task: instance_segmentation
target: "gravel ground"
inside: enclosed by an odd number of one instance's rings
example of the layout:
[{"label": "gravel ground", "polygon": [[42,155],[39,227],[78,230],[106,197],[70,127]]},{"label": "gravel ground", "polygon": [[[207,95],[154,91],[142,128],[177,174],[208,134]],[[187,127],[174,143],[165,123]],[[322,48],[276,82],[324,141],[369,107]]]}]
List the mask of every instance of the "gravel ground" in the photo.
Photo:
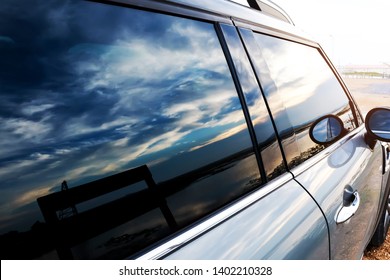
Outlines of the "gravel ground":
[{"label": "gravel ground", "polygon": [[[372,108],[376,107],[385,106],[390,106],[390,79],[344,79],[350,91],[354,97],[359,107],[364,115]],[[365,252],[363,260],[390,260],[390,230],[387,236],[385,243],[379,247],[368,247]]]},{"label": "gravel ground", "polygon": [[390,230],[388,234],[386,240],[382,246],[378,247],[368,247],[365,252],[363,259],[364,260],[390,260]]}]

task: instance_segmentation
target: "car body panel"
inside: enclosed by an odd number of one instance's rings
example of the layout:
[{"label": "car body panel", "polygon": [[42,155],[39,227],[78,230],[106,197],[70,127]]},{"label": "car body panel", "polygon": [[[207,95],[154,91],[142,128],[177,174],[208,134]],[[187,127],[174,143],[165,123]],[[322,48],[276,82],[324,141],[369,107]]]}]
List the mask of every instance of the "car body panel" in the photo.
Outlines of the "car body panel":
[{"label": "car body panel", "polygon": [[[307,189],[318,203],[325,215],[329,226],[330,233],[331,255],[331,259],[360,259],[362,256],[362,252],[369,241],[375,229],[376,220],[369,217],[376,217],[378,212],[378,206],[381,202],[382,160],[383,159],[381,146],[378,142],[373,150],[369,148],[364,139],[365,130],[361,129],[353,137],[349,136],[340,143],[336,144],[337,148],[335,148],[318,161],[314,163],[306,162],[302,166],[292,170],[298,182]],[[361,201],[356,213],[348,220],[343,223],[337,224],[336,219],[338,212],[343,204],[343,195],[344,189],[349,186],[359,193]]]},{"label": "car body panel", "polygon": [[251,205],[191,242],[176,250],[163,259],[329,259],[329,252],[328,233],[324,217],[316,204],[308,194],[294,180],[290,180],[271,193]]}]

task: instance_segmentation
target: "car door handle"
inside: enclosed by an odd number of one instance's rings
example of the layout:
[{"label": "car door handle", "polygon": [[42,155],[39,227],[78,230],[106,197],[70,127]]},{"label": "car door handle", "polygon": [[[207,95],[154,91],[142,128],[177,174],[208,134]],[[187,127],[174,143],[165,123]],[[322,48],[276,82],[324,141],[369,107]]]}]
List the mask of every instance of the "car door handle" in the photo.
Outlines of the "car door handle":
[{"label": "car door handle", "polygon": [[356,212],[360,204],[360,197],[357,191],[356,191],[352,194],[354,198],[351,204],[347,205],[344,205],[344,203],[340,206],[337,212],[335,219],[337,224],[343,223],[350,219]]}]

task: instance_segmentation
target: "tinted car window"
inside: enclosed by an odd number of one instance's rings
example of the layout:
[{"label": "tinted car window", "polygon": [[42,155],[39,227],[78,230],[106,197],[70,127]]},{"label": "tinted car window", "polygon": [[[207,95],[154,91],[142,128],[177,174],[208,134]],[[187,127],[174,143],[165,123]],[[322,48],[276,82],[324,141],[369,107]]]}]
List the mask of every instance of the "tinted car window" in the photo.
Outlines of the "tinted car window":
[{"label": "tinted car window", "polygon": [[285,167],[279,144],[276,137],[274,128],[271,120],[258,83],[238,33],[235,27],[226,25],[221,25],[230,52],[232,56],[236,71],[239,77],[246,105],[248,108],[251,119],[251,122],[254,128],[255,136],[261,155],[262,165],[264,166],[267,179],[272,179],[285,172]]},{"label": "tinted car window", "polygon": [[317,49],[301,44],[241,29],[242,33],[260,80],[262,88],[272,112],[283,146],[287,161],[290,167],[293,167],[322,150],[325,146],[316,144],[309,138],[309,129],[311,124],[318,119],[329,114],[337,115],[343,122],[346,129],[351,130],[356,127],[353,113],[350,107],[350,102],[339,82]]},{"label": "tinted car window", "polygon": [[[1,133],[0,172],[0,205],[2,254],[7,258],[58,257],[51,251],[60,244],[76,258],[123,258],[186,226],[261,184],[261,178],[239,99],[213,24],[171,16],[95,3],[54,1],[7,1],[0,6],[0,71],[1,101],[0,105]],[[56,236],[49,233],[36,200],[51,193],[71,191],[81,185],[92,189],[114,184],[123,176],[129,176],[130,185],[106,196],[56,210],[56,219],[76,224],[78,217],[93,217],[88,223],[103,224],[109,221],[112,208],[96,208],[123,197],[123,208],[121,212],[129,215],[128,221],[119,223],[112,229],[101,233],[92,232],[85,242],[78,239],[85,230],[82,224]],[[133,183],[131,176],[141,176],[140,182]],[[103,215],[94,218],[95,212]],[[142,169],[142,176],[136,172]]]}]

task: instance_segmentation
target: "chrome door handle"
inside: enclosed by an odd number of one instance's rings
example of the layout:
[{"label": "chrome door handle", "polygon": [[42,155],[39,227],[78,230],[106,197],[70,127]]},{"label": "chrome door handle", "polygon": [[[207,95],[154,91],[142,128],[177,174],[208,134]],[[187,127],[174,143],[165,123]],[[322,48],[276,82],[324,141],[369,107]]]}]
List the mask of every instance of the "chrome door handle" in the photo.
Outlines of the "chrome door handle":
[{"label": "chrome door handle", "polygon": [[350,219],[356,212],[360,204],[360,197],[357,191],[356,190],[353,194],[354,198],[353,202],[349,205],[345,206],[344,204],[340,206],[336,214],[336,215],[335,219],[337,224],[343,223]]}]

